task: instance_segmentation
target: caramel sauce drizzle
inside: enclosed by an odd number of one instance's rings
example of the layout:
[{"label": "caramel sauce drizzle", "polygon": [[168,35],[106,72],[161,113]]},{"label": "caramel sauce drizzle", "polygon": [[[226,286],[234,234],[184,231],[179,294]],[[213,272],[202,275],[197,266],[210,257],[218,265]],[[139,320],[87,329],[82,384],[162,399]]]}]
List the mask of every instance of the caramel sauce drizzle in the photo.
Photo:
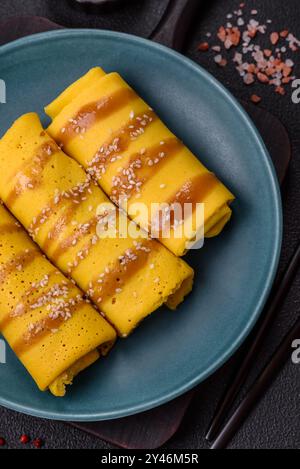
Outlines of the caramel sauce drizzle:
[{"label": "caramel sauce drizzle", "polygon": [[2,267],[0,269],[0,282],[4,282],[8,276],[17,271],[21,271],[32,263],[35,259],[41,255],[39,250],[35,249],[29,249],[24,252],[15,256]]},{"label": "caramel sauce drizzle", "polygon": [[13,223],[8,223],[0,225],[0,235],[11,234],[19,232],[23,230],[20,224],[17,222]]},{"label": "caramel sauce drizzle", "polygon": [[51,217],[54,212],[63,206],[66,208],[66,212],[61,217],[49,233],[47,239],[42,247],[45,251],[49,249],[56,237],[58,237],[72,219],[80,207],[80,202],[89,194],[91,194],[91,186],[93,182],[90,178],[87,181],[82,183],[83,189],[78,191],[78,187],[72,188],[58,195],[57,200],[53,200],[45,207],[41,211],[33,220],[28,229],[29,233],[34,239],[42,225]]},{"label": "caramel sauce drizzle", "polygon": [[105,142],[90,161],[86,163],[88,172],[94,177],[99,180],[106,171],[109,165],[122,158],[121,153],[127,151],[131,142],[137,140],[139,136],[143,135],[146,129],[154,122],[158,119],[153,110],[148,110],[135,116],[119,129],[114,132],[109,140]]},{"label": "caramel sauce drizzle", "polygon": [[114,177],[112,183],[111,198],[116,204],[121,198],[129,199],[140,192],[141,188],[153,175],[157,170],[162,168],[169,160],[173,156],[177,154],[185,146],[175,136],[154,146],[131,156],[130,160],[119,175]]},{"label": "caramel sauce drizzle", "polygon": [[[34,292],[38,292],[38,288],[44,289],[48,284],[52,278],[58,276],[59,273],[61,276],[60,272],[55,269],[54,269],[50,271],[43,277],[47,277],[47,281],[45,281],[45,286],[41,285],[41,281],[40,283],[39,281],[37,286],[35,282],[35,286],[32,285],[27,289],[21,297],[20,299],[20,303],[24,303],[25,302],[30,305],[35,303],[36,301],[47,293],[47,291],[43,292],[39,297],[38,295],[35,299],[34,298],[32,303],[27,303],[27,301],[28,297],[32,295]],[[20,316],[18,315],[10,315],[13,317]]]},{"label": "caramel sauce drizzle", "polygon": [[5,202],[8,207],[11,208],[18,198],[27,190],[33,190],[40,186],[42,182],[42,175],[45,167],[48,163],[54,153],[61,151],[55,142],[50,140],[43,144],[38,148],[35,156],[30,161],[25,163],[21,169],[16,172],[13,178],[17,178],[15,185],[6,198]]},{"label": "caramel sauce drizzle", "polygon": [[[12,348],[18,357],[23,353],[28,351],[32,346],[40,342],[48,335],[59,329],[59,327],[67,320],[62,316],[57,317],[59,318],[53,319],[49,316],[37,322],[32,325],[32,330],[28,331],[17,341],[13,344]],[[70,313],[71,315],[78,311],[82,308],[86,301],[81,297],[79,300],[76,296],[74,305],[69,306]]]},{"label": "caramel sauce drizzle", "polygon": [[[83,247],[77,254],[75,259],[72,264],[68,266],[68,274],[71,276],[73,273],[88,256],[89,256],[91,248],[95,245],[98,239],[97,235],[93,235],[95,236],[87,242]],[[94,243],[93,239],[97,239]]]},{"label": "caramel sauce drizzle", "polygon": [[[188,203],[192,204],[192,211],[194,212],[196,209],[197,203],[203,203],[207,197],[215,188],[219,183],[219,181],[213,173],[205,172],[192,179],[186,182],[178,192],[171,197],[166,203],[171,207],[178,203],[182,209],[182,214],[184,217],[184,205]],[[176,211],[171,210],[170,215],[170,222],[173,227],[182,221],[182,217],[180,220],[176,219]],[[163,227],[161,227],[162,232]]]},{"label": "caramel sauce drizzle", "polygon": [[[90,238],[86,244],[77,252],[75,260],[68,266],[68,274],[71,275],[90,254],[92,248],[98,243],[99,239],[96,229],[99,223],[103,220],[106,225],[105,220],[110,215],[107,211],[101,215],[99,215],[92,219],[88,226],[86,234],[90,236]],[[65,248],[70,247],[70,240],[66,240],[68,244]],[[63,252],[65,251],[61,250],[57,253],[59,257]],[[80,239],[84,237],[85,233],[80,237]],[[115,207],[112,211],[114,213],[115,211]],[[118,217],[117,222],[118,224]]]},{"label": "caramel sauce drizzle", "polygon": [[[28,297],[35,292],[36,288],[35,287],[31,287],[21,296],[20,300],[13,311],[4,317],[0,322],[0,330],[4,330],[14,319],[20,318],[24,316],[29,312],[33,311],[42,306],[38,306],[35,308],[32,307],[40,302],[38,301],[41,300],[49,294],[53,289],[56,285],[53,285],[46,289],[43,287],[39,287],[45,291],[33,298],[31,302],[28,301]],[[57,275],[58,271],[54,270],[48,274],[49,281],[53,275]],[[60,284],[56,284],[57,287],[62,287],[66,285],[66,281]],[[18,305],[22,306],[19,311],[17,309]]]},{"label": "caramel sauce drizzle", "polygon": [[74,234],[63,240],[61,242],[57,247],[54,252],[51,256],[51,259],[56,263],[61,256],[61,255],[65,253],[67,249],[74,247],[76,243],[82,239],[86,236],[90,236],[95,229],[100,218],[96,216],[89,220],[86,224],[80,226]]},{"label": "caramel sauce drizzle", "polygon": [[219,183],[219,181],[216,176],[212,173],[208,172],[204,172],[193,179],[187,182],[174,196],[169,199],[168,203],[171,205],[175,203],[179,203],[180,205],[184,205],[186,203],[191,203],[195,205],[197,203],[203,203],[207,197],[214,189]]},{"label": "caramel sauce drizzle", "polygon": [[113,299],[121,292],[122,288],[130,278],[134,277],[139,271],[147,265],[149,257],[156,247],[156,246],[153,240],[143,240],[143,241],[135,243],[135,247],[127,250],[112,267],[107,268],[105,272],[95,278],[89,285],[88,295],[97,305],[101,305],[105,301],[109,299],[115,300]]},{"label": "caramel sauce drizzle", "polygon": [[80,109],[75,116],[66,123],[64,127],[60,130],[58,138],[59,144],[65,146],[73,139],[84,133],[98,122],[107,118],[121,109],[129,103],[139,98],[137,94],[130,88],[122,88],[109,95],[104,97],[97,101],[87,104]]},{"label": "caramel sauce drizzle", "polygon": [[[72,206],[67,209],[65,213],[59,217],[54,226],[49,232],[46,240],[43,245],[43,249],[44,249],[46,253],[51,247],[52,245],[64,230],[68,223],[69,223],[73,216],[75,207]],[[51,212],[50,215],[51,217]]]}]

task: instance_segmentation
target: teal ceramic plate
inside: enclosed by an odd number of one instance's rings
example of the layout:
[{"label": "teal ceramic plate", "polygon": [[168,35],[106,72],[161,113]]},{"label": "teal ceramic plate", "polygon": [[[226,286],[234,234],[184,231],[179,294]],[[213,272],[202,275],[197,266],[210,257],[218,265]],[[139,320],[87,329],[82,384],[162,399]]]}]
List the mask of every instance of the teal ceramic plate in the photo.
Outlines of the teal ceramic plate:
[{"label": "teal ceramic plate", "polygon": [[7,87],[7,104],[0,104],[0,132],[1,136],[19,114],[36,110],[47,124],[47,120],[43,112],[43,105],[49,102],[67,85],[95,65],[101,65],[107,71],[119,71],[153,107],[171,128],[229,187],[237,195],[232,222],[219,237],[206,242],[204,249],[192,252],[186,257],[197,272],[194,292],[176,313],[163,309],[144,322],[128,340],[120,341],[106,360],[100,361],[79,377],[62,400],[37,390],[30,377],[10,350],[7,354],[7,365],[0,365],[0,404],[25,413],[52,419],[86,421],[118,418],[149,409],[164,403],[187,391],[216,371],[233,354],[246,338],[260,315],[276,272],[281,244],[282,228],[280,196],[272,164],[260,137],[249,119],[233,97],[209,74],[186,58],[159,45],[138,38],[112,32],[88,30],[71,30],[48,33],[29,37],[0,48],[0,78],[5,80]]}]

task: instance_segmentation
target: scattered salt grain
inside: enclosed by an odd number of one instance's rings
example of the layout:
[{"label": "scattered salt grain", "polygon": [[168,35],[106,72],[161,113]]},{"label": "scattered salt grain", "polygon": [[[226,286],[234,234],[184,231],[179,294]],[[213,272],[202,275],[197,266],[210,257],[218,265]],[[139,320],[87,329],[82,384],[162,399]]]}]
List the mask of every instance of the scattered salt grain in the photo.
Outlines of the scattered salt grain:
[{"label": "scattered salt grain", "polygon": [[222,59],[222,56],[220,55],[216,55],[218,56],[215,56],[214,60],[217,64],[221,63]]},{"label": "scattered salt grain", "polygon": [[[235,63],[236,69],[246,85],[250,85],[256,82],[271,85],[276,93],[282,96],[286,94],[286,85],[290,84],[296,77],[293,76],[293,68],[295,64],[290,58],[282,57],[289,52],[298,52],[300,48],[300,40],[295,37],[289,30],[283,29],[278,31],[267,31],[272,20],[268,19],[263,23],[256,19],[250,18],[247,23],[245,19],[246,13],[242,11],[246,4],[244,2],[240,4],[240,8],[231,13],[226,14],[225,27],[221,25],[216,33],[217,37],[222,45],[215,44],[211,46],[208,42],[202,43],[198,46],[199,50],[212,50],[215,54],[213,61],[219,66],[224,68],[228,62],[227,57],[222,54],[224,48],[228,56],[232,48],[236,48],[234,55],[231,55],[231,59]],[[270,42],[270,47],[263,48],[259,41],[260,36],[268,33],[268,37]],[[253,103],[257,104],[262,98],[258,95],[253,94],[250,98]],[[259,13],[257,9],[250,10],[251,15],[255,16]],[[206,37],[212,38],[212,33],[207,33]],[[285,40],[285,45],[281,43]]]}]

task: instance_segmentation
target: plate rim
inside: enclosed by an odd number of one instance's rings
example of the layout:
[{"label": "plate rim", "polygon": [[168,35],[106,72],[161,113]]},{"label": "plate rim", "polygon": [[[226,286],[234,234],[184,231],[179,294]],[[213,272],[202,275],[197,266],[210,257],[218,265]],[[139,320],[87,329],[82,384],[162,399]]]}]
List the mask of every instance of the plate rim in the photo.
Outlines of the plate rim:
[{"label": "plate rim", "polygon": [[208,368],[189,381],[167,393],[155,398],[150,401],[114,411],[90,412],[86,414],[79,411],[75,414],[42,410],[15,402],[0,396],[0,406],[32,416],[54,420],[77,421],[89,422],[116,419],[147,411],[164,404],[187,392],[208,378],[226,363],[242,345],[254,327],[262,312],[275,278],[280,258],[283,234],[283,219],[281,195],[277,176],[270,155],[260,134],[249,116],[229,90],[207,71],[191,59],[165,46],[149,40],[129,34],[101,29],[75,29],[71,28],[44,32],[27,36],[11,42],[0,47],[0,57],[8,53],[13,52],[21,48],[29,47],[35,43],[45,42],[64,37],[88,37],[97,36],[103,38],[108,38],[130,42],[132,44],[142,46],[148,49],[155,49],[167,55],[169,59],[179,61],[184,65],[200,75],[220,92],[225,100],[233,107],[252,135],[257,147],[264,157],[263,162],[267,172],[274,197],[274,206],[276,213],[274,221],[275,234],[272,260],[264,287],[249,319],[247,325],[227,350]]}]

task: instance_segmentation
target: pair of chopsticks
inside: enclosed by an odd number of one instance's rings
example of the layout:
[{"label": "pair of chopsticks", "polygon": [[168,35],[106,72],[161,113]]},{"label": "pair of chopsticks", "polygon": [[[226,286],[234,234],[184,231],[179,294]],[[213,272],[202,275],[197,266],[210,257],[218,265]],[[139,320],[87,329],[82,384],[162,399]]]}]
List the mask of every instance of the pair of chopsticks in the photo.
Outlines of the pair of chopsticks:
[{"label": "pair of chopsticks", "polygon": [[206,436],[207,441],[213,442],[211,449],[225,449],[236,433],[247,418],[252,410],[266,391],[283,366],[292,354],[292,344],[294,340],[300,338],[300,319],[297,320],[295,324],[288,333],[273,356],[270,361],[254,383],[251,388],[227,423],[222,427],[225,418],[240,391],[257,359],[257,355],[262,346],[270,328],[292,285],[295,276],[300,265],[300,242],[286,269],[282,277],[277,281],[273,290],[274,296],[259,327],[255,336],[250,342],[236,376],[223,397]]}]

